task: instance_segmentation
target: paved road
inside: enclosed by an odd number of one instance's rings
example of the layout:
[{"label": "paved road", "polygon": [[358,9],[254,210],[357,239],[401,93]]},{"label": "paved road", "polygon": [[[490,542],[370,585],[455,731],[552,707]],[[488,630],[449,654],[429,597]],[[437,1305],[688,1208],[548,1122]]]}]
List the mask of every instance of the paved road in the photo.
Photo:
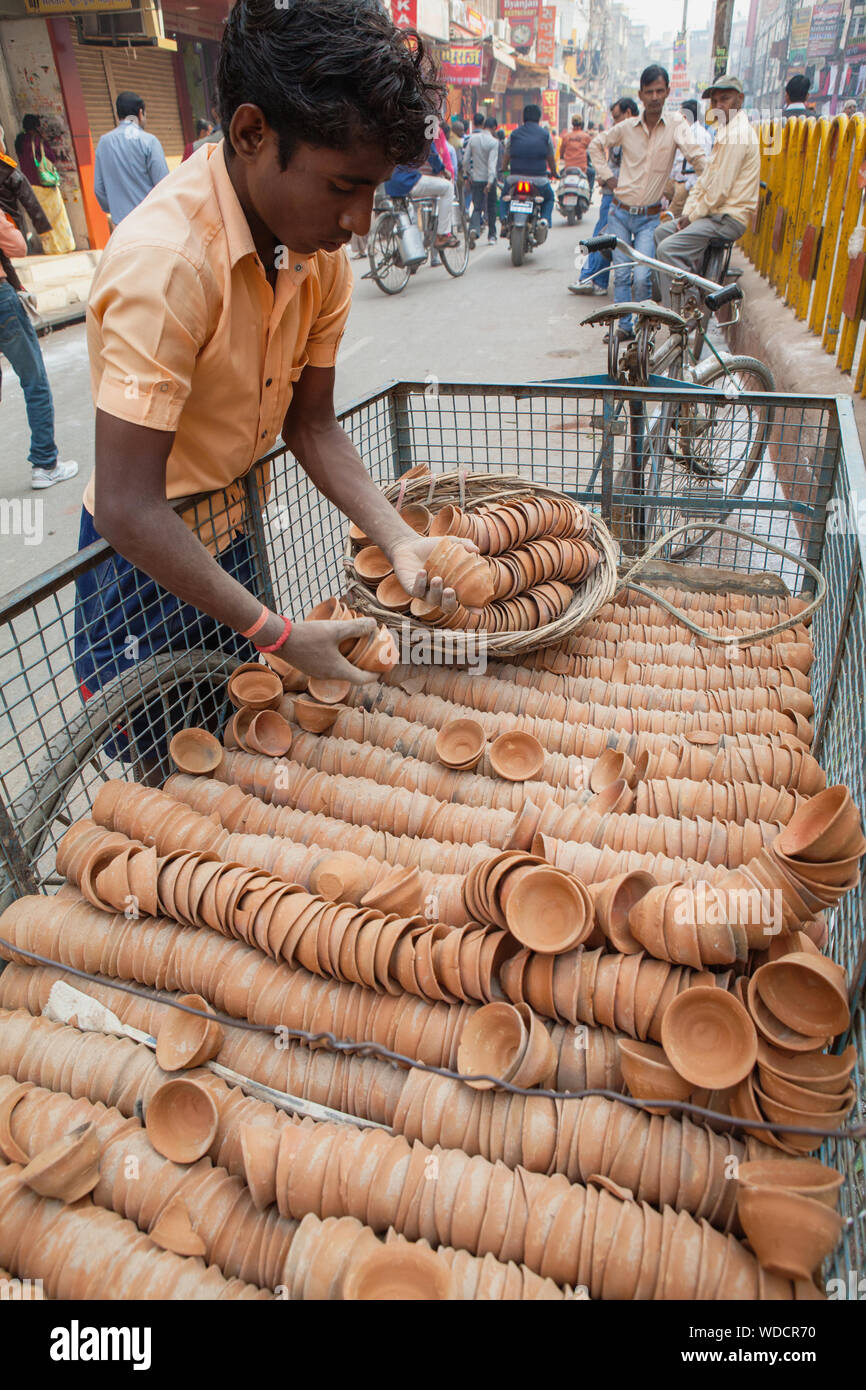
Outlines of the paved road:
[{"label": "paved road", "polygon": [[[600,330],[580,329],[579,320],[588,309],[605,301],[576,299],[566,291],[581,228],[568,229],[557,215],[550,239],[518,270],[511,266],[506,242],[478,245],[465,277],[455,280],[441,268],[423,267],[400,297],[387,297],[361,275],[367,268],[366,261],[353,263],[357,281],[354,305],[338,363],[337,394],[340,405],[348,404],[393,378],[473,381],[534,379],[605,370]],[[81,491],[93,464],[93,420],[83,323],[59,330],[42,341],[55,400],[58,442],[63,456],[79,460],[82,478],[40,494],[30,492],[27,459],[29,439],[23,400],[17,379],[5,363],[0,423],[4,445],[0,451],[0,506],[7,499],[0,520],[4,533],[0,550],[0,593],[4,593],[76,551]],[[23,534],[9,536],[9,501],[21,517]],[[28,510],[38,500],[43,505],[42,517]],[[592,210],[583,225],[583,234],[592,229]]]}]

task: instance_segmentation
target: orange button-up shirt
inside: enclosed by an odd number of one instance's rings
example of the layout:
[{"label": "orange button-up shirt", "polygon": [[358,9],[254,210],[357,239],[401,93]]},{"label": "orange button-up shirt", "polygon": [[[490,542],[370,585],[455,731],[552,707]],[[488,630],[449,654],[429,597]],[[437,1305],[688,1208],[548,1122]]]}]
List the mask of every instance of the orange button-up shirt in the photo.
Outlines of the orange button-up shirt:
[{"label": "orange button-up shirt", "polygon": [[[166,494],[169,499],[227,487],[232,501],[240,498],[240,488],[231,488],[278,439],[295,383],[306,365],[333,366],[350,307],[353,279],[345,250],[306,257],[288,250],[281,260],[272,292],[226,166],[223,142],[203,146],[159,184],[113,233],[94,278],[86,314],[93,400],[100,410],[133,423],[176,432],[166,468]],[[84,505],[93,513],[93,479],[85,490]]]}]

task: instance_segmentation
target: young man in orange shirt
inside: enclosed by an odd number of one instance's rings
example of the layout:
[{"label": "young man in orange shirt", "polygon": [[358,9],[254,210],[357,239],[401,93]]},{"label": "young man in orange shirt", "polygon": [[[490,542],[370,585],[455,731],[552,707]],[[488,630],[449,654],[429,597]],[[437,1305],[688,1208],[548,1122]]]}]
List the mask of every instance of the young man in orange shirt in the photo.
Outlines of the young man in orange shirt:
[{"label": "young man in orange shirt", "polygon": [[[234,646],[240,655],[253,656],[248,640],[316,676],[366,680],[339,652],[339,643],[372,629],[372,621],[294,623],[282,613],[268,612],[250,590],[255,562],[238,521],[242,510],[240,480],[281,436],[314,485],[385,551],[406,591],[452,610],[456,596],[423,570],[432,542],[418,537],[383,498],[334,415],[334,366],[349,310],[353,283],[345,245],[369,230],[374,192],[397,163],[421,162],[435,131],[443,90],[432,78],[423,44],[398,31],[375,0],[291,0],[285,9],[268,0],[238,0],[227,19],[218,74],[224,141],[203,146],[157,186],[113,234],[92,284],[87,325],[96,421],[95,474],[85,494],[80,545],[104,536],[120,555],[79,579],[76,629],[77,669],[85,696],[137,661],[173,645]],[[171,505],[172,499],[224,488],[236,502],[221,537],[208,527],[199,539]]]}]

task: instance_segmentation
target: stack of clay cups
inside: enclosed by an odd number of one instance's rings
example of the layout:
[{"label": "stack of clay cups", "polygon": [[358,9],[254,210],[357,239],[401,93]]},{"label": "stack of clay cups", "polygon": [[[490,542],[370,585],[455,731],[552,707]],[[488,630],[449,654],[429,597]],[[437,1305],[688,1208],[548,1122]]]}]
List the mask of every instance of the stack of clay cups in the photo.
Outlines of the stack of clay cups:
[{"label": "stack of clay cups", "polygon": [[591,936],[595,925],[594,909],[587,889],[574,875],[552,867],[536,856],[517,851],[506,851],[475,866],[465,878],[464,899],[468,911],[479,920],[505,927],[520,944],[540,954],[561,954],[581,944]]},{"label": "stack of clay cups", "polygon": [[498,555],[524,542],[543,536],[578,539],[590,534],[591,520],[585,509],[565,498],[549,497],[539,494],[481,507],[466,513],[456,506],[450,505],[441,508],[435,515],[428,532],[432,536],[452,536],[470,538],[477,545],[481,555]]},{"label": "stack of clay cups", "polygon": [[843,1227],[843,1221],[836,1209],[842,1174],[814,1160],[794,1158],[786,1160],[753,1161],[740,1164],[738,1169],[737,1210],[741,1225],[762,1267],[769,1272],[788,1279],[809,1281],[837,1243]]},{"label": "stack of clay cups", "polygon": [[[525,1004],[515,1005],[496,1001],[477,1010],[463,1028],[458,1053],[458,1069],[464,1077],[490,1077],[525,1088],[551,1085],[556,1077],[557,1054],[547,1029]],[[495,1080],[467,1080],[467,1084],[479,1090],[489,1089],[495,1085]]]}]

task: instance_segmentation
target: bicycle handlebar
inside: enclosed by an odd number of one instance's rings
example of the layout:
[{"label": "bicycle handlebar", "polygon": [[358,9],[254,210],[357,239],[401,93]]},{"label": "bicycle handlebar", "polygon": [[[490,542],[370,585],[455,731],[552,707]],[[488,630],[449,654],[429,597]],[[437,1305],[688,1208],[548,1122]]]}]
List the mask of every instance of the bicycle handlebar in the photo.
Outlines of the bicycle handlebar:
[{"label": "bicycle handlebar", "polygon": [[723,288],[720,292],[705,294],[705,304],[714,312],[726,303],[743,299],[743,292],[740,286],[736,284],[732,284]]},{"label": "bicycle handlebar", "polygon": [[[583,240],[580,244],[589,251],[597,250],[601,251],[618,249],[631,261],[651,267],[672,278],[682,278],[695,287],[714,294],[720,294],[726,288],[708,279],[673,265],[642,254],[616,236],[604,235]],[[738,298],[743,296],[739,295],[728,298]],[[723,299],[720,303],[728,302]]]}]

